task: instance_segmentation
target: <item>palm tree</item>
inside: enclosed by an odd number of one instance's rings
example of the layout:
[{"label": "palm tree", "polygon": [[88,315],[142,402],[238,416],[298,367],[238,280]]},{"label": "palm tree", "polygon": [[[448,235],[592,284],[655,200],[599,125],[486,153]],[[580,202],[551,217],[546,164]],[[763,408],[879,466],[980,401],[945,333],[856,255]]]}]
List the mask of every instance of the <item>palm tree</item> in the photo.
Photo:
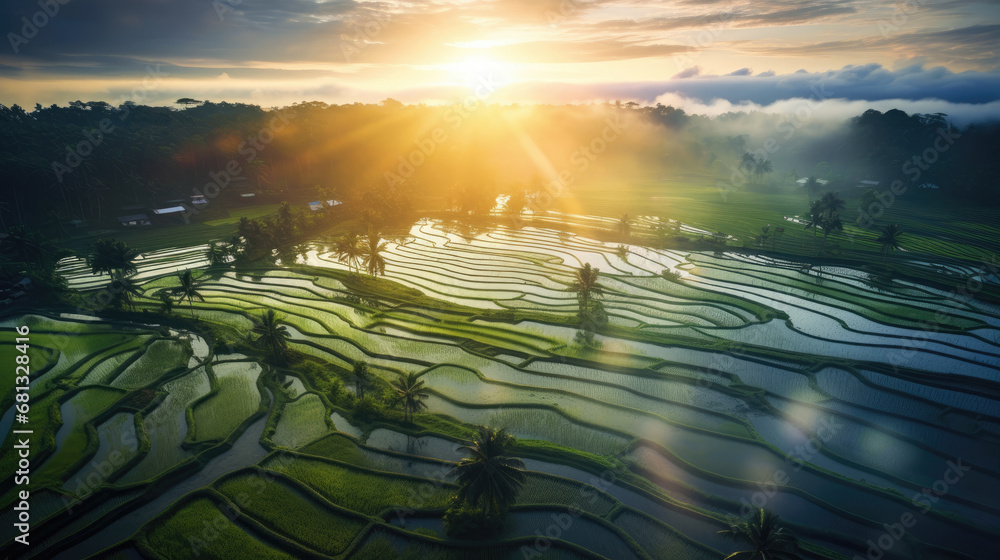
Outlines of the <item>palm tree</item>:
[{"label": "palm tree", "polygon": [[522,460],[509,455],[509,449],[517,440],[503,428],[497,429],[479,425],[471,443],[460,448],[468,451],[470,456],[462,459],[450,473],[456,476],[459,487],[457,498],[472,506],[481,508],[484,518],[488,515],[499,515],[506,511],[515,501],[518,493],[526,481],[525,466]]},{"label": "palm tree", "polygon": [[774,250],[777,241],[782,237],[785,230],[784,226],[777,226],[774,231],[774,233],[770,236],[771,238],[772,250]]},{"label": "palm tree", "polygon": [[177,274],[180,282],[179,286],[173,289],[173,293],[180,296],[180,301],[188,300],[192,316],[194,318],[193,306],[193,302],[196,298],[201,302],[205,301],[201,294],[197,291],[195,282],[190,269],[181,274]]},{"label": "palm tree", "polygon": [[368,273],[377,278],[379,274],[384,275],[385,271],[386,262],[383,256],[387,243],[382,241],[379,235],[374,231],[369,231],[364,249],[363,263]]},{"label": "palm tree", "polygon": [[899,248],[899,242],[903,232],[896,224],[891,224],[880,229],[881,232],[875,241],[881,245],[881,251],[885,262],[889,253]]},{"label": "palm tree", "polygon": [[167,291],[159,291],[158,298],[160,302],[160,312],[166,315],[170,315],[172,311],[174,303],[173,299]]},{"label": "palm tree", "polygon": [[400,373],[398,379],[391,383],[396,395],[403,407],[404,415],[404,420],[408,422],[412,421],[413,414],[427,407],[425,401],[428,396],[428,390],[425,386],[424,381],[419,379],[419,375],[415,372]]},{"label": "palm tree", "polygon": [[43,242],[37,234],[28,231],[21,227],[13,227],[6,236],[0,239],[0,251],[5,256],[16,262],[24,263],[29,266],[41,259],[44,253],[43,246]]},{"label": "palm tree", "polygon": [[725,560],[745,559],[750,560],[802,560],[797,553],[798,547],[796,537],[778,524],[778,516],[762,508],[755,511],[751,521],[739,521],[733,524],[730,529],[717,532],[737,540],[745,540],[752,546],[752,550],[734,552],[725,558]]},{"label": "palm tree", "polygon": [[760,181],[765,173],[770,173],[773,171],[773,167],[770,161],[763,159],[755,162],[753,170],[757,182],[761,182]]},{"label": "palm tree", "polygon": [[819,227],[823,229],[824,233],[824,238],[820,250],[821,253],[826,245],[828,237],[831,233],[842,232],[844,229],[842,222],[838,214],[834,214],[831,216],[825,217],[820,220]]},{"label": "palm tree", "polygon": [[351,270],[358,271],[360,268],[360,261],[364,254],[359,237],[356,233],[351,232],[342,236],[335,245],[335,251],[338,256],[338,261],[347,265]]},{"label": "palm tree", "polygon": [[822,213],[827,217],[831,217],[834,215],[839,213],[846,208],[846,204],[844,200],[839,197],[839,193],[831,192],[827,192],[820,200],[820,208]]},{"label": "palm tree", "polygon": [[140,297],[143,293],[143,289],[133,283],[131,279],[126,277],[112,279],[109,285],[109,289],[114,296],[113,305],[119,309],[134,309],[135,305],[134,298]]},{"label": "palm tree", "polygon": [[287,352],[287,342],[290,338],[287,328],[278,321],[274,310],[271,309],[262,314],[259,321],[255,321],[250,333],[258,335],[254,342],[261,344],[267,349],[271,356],[272,363],[277,364],[281,363],[285,357]]},{"label": "palm tree", "polygon": [[370,385],[370,373],[368,365],[365,361],[359,360],[354,363],[352,374],[355,383],[356,395],[359,400],[363,400],[365,388]]},{"label": "palm tree", "polygon": [[654,228],[654,233],[657,239],[664,243],[673,231],[672,225],[670,223],[669,219],[663,216],[658,216]]},{"label": "palm tree", "polygon": [[215,266],[224,264],[228,262],[229,254],[229,248],[222,243],[212,242],[206,250],[205,255],[211,266]]},{"label": "palm tree", "polygon": [[136,272],[137,268],[134,261],[138,256],[138,252],[134,249],[130,249],[126,243],[117,239],[104,238],[97,241],[93,247],[92,253],[87,258],[87,264],[91,269],[93,274],[101,274],[106,273],[120,278]]},{"label": "palm tree", "polygon": [[808,213],[808,220],[805,226],[805,229],[814,229],[814,247],[817,232],[820,227],[820,224],[823,218],[823,214],[822,205],[820,200],[815,200],[810,203],[810,207]]},{"label": "palm tree", "polygon": [[510,195],[505,204],[505,209],[507,212],[516,216],[520,216],[527,205],[528,200],[526,192],[522,189],[518,189]]},{"label": "palm tree", "polygon": [[288,202],[285,201],[280,204],[277,214],[277,218],[275,222],[278,240],[280,244],[286,242],[296,233],[299,221],[299,217]]},{"label": "palm tree", "polygon": [[771,224],[766,225],[761,227],[761,233],[757,237],[757,241],[759,246],[764,247],[766,243],[770,236],[770,232]]},{"label": "palm tree", "polygon": [[584,266],[576,271],[575,281],[570,285],[570,289],[578,294],[581,320],[587,317],[590,312],[591,302],[594,297],[599,297],[603,295],[603,289],[597,284],[599,272],[599,269],[592,267],[590,263],[586,263]]},{"label": "palm tree", "polygon": [[626,237],[629,237],[631,232],[631,219],[627,213],[624,213],[619,219],[617,223],[618,231]]}]

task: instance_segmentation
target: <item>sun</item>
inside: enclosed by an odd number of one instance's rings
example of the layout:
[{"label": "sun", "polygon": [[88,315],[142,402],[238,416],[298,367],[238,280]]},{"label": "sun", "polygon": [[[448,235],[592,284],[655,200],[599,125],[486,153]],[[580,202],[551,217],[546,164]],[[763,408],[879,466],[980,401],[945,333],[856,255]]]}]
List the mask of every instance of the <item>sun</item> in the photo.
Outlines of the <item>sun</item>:
[{"label": "sun", "polygon": [[455,62],[447,63],[440,66],[446,73],[449,80],[462,83],[466,85],[473,85],[485,80],[493,82],[509,83],[515,79],[516,64],[483,55],[469,55]]}]

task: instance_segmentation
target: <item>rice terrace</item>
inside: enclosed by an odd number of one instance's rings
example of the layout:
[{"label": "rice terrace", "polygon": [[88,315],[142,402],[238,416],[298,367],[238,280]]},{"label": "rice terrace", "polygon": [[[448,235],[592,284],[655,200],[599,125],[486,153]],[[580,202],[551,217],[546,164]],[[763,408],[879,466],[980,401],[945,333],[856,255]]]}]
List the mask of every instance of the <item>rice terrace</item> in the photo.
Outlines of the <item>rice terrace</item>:
[{"label": "rice terrace", "polygon": [[[150,2],[83,15],[62,4],[15,42],[17,78],[0,85],[0,301],[2,537],[4,558],[135,560],[225,559],[876,560],[983,560],[995,558],[1000,544],[1000,208],[996,71],[976,58],[899,65],[889,54],[843,47],[845,56],[877,57],[839,70],[781,70],[788,55],[737,39],[785,25],[786,18],[847,36],[845,20],[874,27],[887,9],[854,7],[839,20],[775,6],[719,7],[645,3],[459,3],[427,12],[417,4],[217,2],[187,24]],[[636,41],[724,22],[682,68],[660,77],[642,66],[674,53],[604,35],[625,20]],[[119,100],[125,46],[136,46],[149,40],[133,61],[172,60]],[[960,77],[979,97],[908,93],[896,80],[932,85]],[[919,13],[888,42],[943,33]],[[975,14],[954,6],[947,20],[982,38]],[[213,54],[186,50],[166,29],[201,36]],[[98,101],[67,101],[56,77]],[[728,68],[733,58],[779,69],[762,73]],[[338,60],[328,63],[299,50],[299,39]],[[966,54],[996,43],[957,39]],[[788,35],[797,48],[826,50],[798,35]],[[838,95],[809,98],[808,90],[829,85]],[[185,97],[197,90],[228,102]],[[71,50],[83,66],[62,65]]]}]

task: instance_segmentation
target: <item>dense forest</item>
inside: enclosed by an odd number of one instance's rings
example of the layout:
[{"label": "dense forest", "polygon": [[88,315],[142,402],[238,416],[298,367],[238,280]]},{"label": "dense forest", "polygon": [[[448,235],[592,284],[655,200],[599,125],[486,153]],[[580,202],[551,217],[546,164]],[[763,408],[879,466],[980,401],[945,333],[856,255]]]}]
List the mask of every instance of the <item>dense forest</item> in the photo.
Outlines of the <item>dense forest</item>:
[{"label": "dense forest", "polygon": [[[0,106],[0,168],[6,187],[0,195],[0,218],[4,229],[17,225],[66,227],[70,224],[107,227],[130,209],[163,207],[200,193],[213,196],[217,187],[229,197],[250,193],[270,201],[361,197],[373,192],[419,200],[423,208],[455,206],[467,195],[537,190],[565,169],[613,174],[625,182],[632,175],[729,177],[748,161],[762,163],[745,188],[795,188],[795,178],[813,176],[831,181],[831,187],[850,187],[859,180],[933,182],[942,188],[934,194],[999,205],[1000,194],[995,185],[1000,129],[996,124],[955,129],[944,116],[868,111],[846,123],[798,122],[774,114],[732,113],[712,118],[687,114],[678,108],[625,103],[579,106],[486,105],[476,102],[446,106],[405,106],[389,98],[380,104],[329,105],[311,101],[273,110],[244,104],[181,99],[183,108],[75,101],[66,106],[36,107],[31,113],[18,106]],[[202,220],[226,208],[224,203],[203,214]]]}]

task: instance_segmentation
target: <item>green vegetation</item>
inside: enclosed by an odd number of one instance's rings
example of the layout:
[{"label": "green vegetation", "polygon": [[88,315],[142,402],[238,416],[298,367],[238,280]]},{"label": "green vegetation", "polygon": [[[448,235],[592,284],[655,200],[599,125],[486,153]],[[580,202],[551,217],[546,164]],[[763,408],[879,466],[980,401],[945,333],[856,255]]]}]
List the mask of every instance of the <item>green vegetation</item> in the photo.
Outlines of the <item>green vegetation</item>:
[{"label": "green vegetation", "polygon": [[761,508],[754,511],[750,520],[734,522],[731,528],[719,533],[746,541],[753,549],[731,553],[726,559],[736,560],[744,558],[748,560],[802,560],[797,553],[797,544],[794,536],[778,524],[778,517],[765,509]]},{"label": "green vegetation", "polygon": [[330,555],[336,555],[343,551],[369,522],[365,519],[344,513],[303,490],[280,478],[270,477],[258,470],[243,474],[239,474],[216,483],[216,487],[245,513],[288,539],[295,540],[312,549]]},{"label": "green vegetation", "polygon": [[169,558],[186,559],[205,558],[222,560],[236,558],[245,558],[249,560],[291,560],[296,557],[248,533],[248,528],[236,521],[231,520],[212,499],[196,498],[174,507],[170,514],[146,529],[145,541],[154,552]]},{"label": "green vegetation", "polygon": [[[933,482],[937,466],[960,455],[975,471],[920,522],[927,529],[899,545],[919,555],[950,547],[968,556],[995,537],[965,516],[971,508],[991,516],[989,435],[999,422],[987,389],[994,373],[996,310],[973,299],[950,298],[910,278],[818,260],[809,267],[787,257],[789,245],[804,254],[844,244],[848,234],[821,222],[845,211],[839,196],[817,196],[816,231],[745,222],[762,239],[757,251],[708,252],[676,249],[676,236],[696,240],[688,225],[631,213],[617,220],[575,215],[522,217],[523,227],[465,231],[443,220],[427,220],[402,233],[372,233],[382,264],[370,271],[363,252],[370,239],[312,246],[281,267],[247,257],[247,246],[265,251],[275,235],[309,234],[303,217],[287,205],[260,223],[243,222],[238,260],[223,256],[229,246],[169,250],[108,269],[136,286],[129,302],[100,322],[31,315],[34,389],[31,418],[39,435],[38,492],[97,492],[72,519],[74,531],[88,526],[140,496],[153,499],[207,464],[229,465],[214,485],[151,520],[129,545],[166,557],[193,555],[187,538],[234,504],[240,510],[217,529],[251,557],[369,556],[394,552],[460,559],[485,539],[498,558],[520,557],[553,513],[574,505],[583,514],[547,551],[552,557],[587,558],[585,542],[607,532],[610,550],[643,558],[717,558],[735,549],[718,533],[765,473],[784,469],[827,417],[843,428],[788,481],[775,484],[783,499],[773,502],[810,556],[836,559],[826,546],[858,547],[906,501],[901,497]],[[87,262],[67,259],[62,266],[70,285],[101,290]],[[136,424],[135,447],[109,470],[101,465]],[[201,557],[222,557],[235,551],[204,538]],[[939,324],[918,349],[907,342],[931,320]],[[745,527],[755,549],[769,541],[753,524]],[[216,462],[247,425],[239,451]],[[54,531],[63,506],[56,504],[54,521],[39,521],[42,531]],[[548,227],[562,219],[575,236]],[[9,474],[15,465],[6,454],[0,464]],[[93,475],[94,489],[75,483]],[[357,438],[329,432],[333,424]],[[939,535],[961,534],[957,544]]]},{"label": "green vegetation", "polygon": [[517,440],[503,429],[480,426],[471,443],[460,447],[470,454],[461,460],[453,471],[459,486],[454,503],[445,516],[445,524],[450,533],[458,536],[487,534],[495,527],[502,524],[502,518],[514,503],[526,480],[523,461],[510,455]]},{"label": "green vegetation", "polygon": [[271,309],[262,314],[259,320],[255,321],[251,332],[257,336],[255,342],[262,345],[267,351],[272,363],[277,364],[283,363],[286,358],[287,352],[287,342],[290,337],[287,328],[279,323],[275,311]]},{"label": "green vegetation", "polygon": [[242,423],[259,409],[261,399],[257,384],[260,367],[253,363],[234,362],[214,366],[216,385],[211,393],[192,407],[193,428],[188,438],[196,442],[208,442],[226,439]]},{"label": "green vegetation", "polygon": [[[390,476],[366,470],[303,456],[288,455],[283,457],[271,458],[262,463],[263,468],[284,474],[305,484],[331,502],[345,508],[371,516],[384,515],[412,503],[411,494],[416,479],[400,476]],[[447,505],[451,488],[449,484],[428,489],[427,496],[422,496],[422,508],[443,508]]]},{"label": "green vegetation", "polygon": [[271,439],[277,444],[295,449],[313,441],[325,435],[329,429],[326,420],[327,416],[325,405],[317,395],[312,393],[306,393],[295,400],[285,404],[281,413],[281,418]]}]

